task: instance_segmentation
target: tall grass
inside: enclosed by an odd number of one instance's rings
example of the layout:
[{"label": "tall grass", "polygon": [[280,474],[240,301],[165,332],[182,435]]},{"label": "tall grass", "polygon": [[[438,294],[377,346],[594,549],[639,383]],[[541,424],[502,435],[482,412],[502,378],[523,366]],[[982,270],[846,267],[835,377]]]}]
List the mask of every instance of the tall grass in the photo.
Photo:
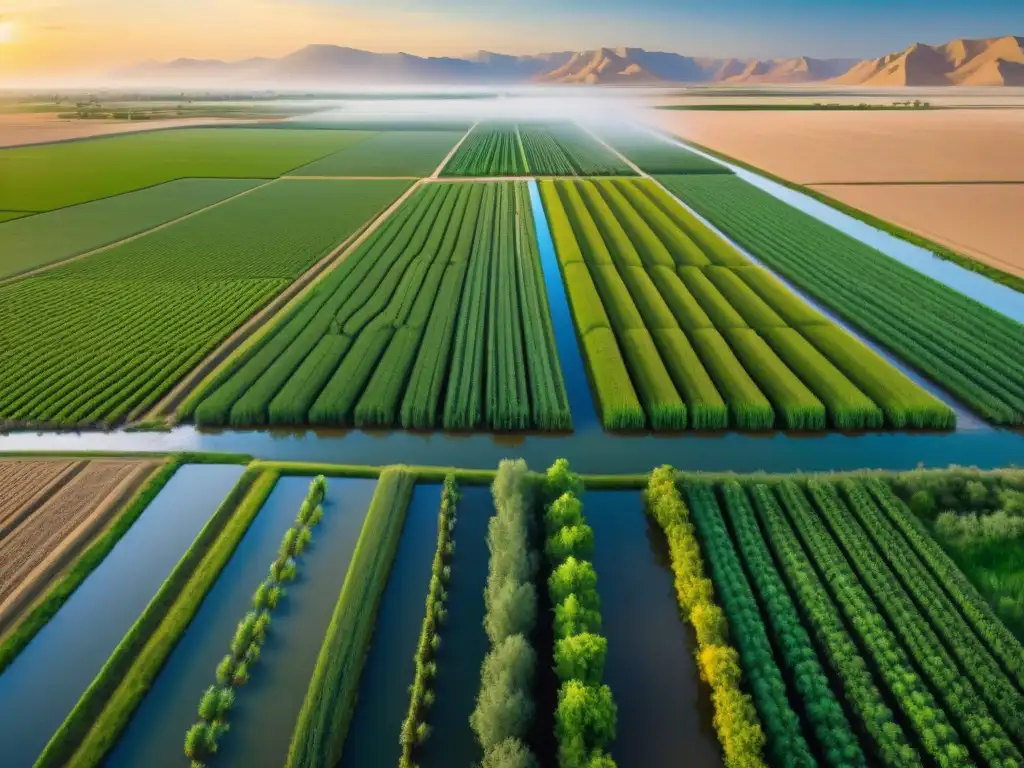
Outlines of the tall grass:
[{"label": "tall grass", "polygon": [[770,328],[763,332],[764,337],[783,361],[826,406],[829,420],[836,428],[844,429],[880,428],[884,422],[883,411],[859,389],[794,328]]},{"label": "tall grass", "polygon": [[556,182],[555,187],[563,203],[583,257],[588,266],[611,265],[613,261],[609,248],[593,217],[587,207],[581,194],[582,186],[569,182],[560,183]]},{"label": "tall grass", "polygon": [[775,417],[771,404],[744,368],[717,329],[703,329],[690,334],[693,346],[729,408],[731,425],[739,429],[757,430],[770,429],[774,424]]},{"label": "tall grass", "polygon": [[749,324],[752,329],[760,330],[766,328],[781,327],[787,324],[780,316],[731,269],[723,267],[710,267],[705,270],[705,274],[721,293]]},{"label": "tall grass", "polygon": [[359,681],[374,628],[378,607],[385,588],[400,538],[416,478],[403,468],[393,467],[384,470],[381,474],[318,657],[313,673],[291,740],[286,766],[292,768],[335,765],[339,762],[358,693]]},{"label": "tall grass", "polygon": [[747,371],[771,402],[786,428],[797,430],[820,430],[826,427],[826,414],[824,405],[785,364],[765,341],[753,329],[726,329],[725,334],[731,347]]},{"label": "tall grass", "polygon": [[585,336],[596,327],[610,329],[610,321],[587,266],[580,262],[573,262],[563,266],[564,279],[570,304],[579,334]]},{"label": "tall grass", "polygon": [[726,429],[728,425],[728,409],[716,387],[684,333],[677,328],[652,331],[652,337],[679,393],[686,403],[689,428],[699,430],[717,430]]},{"label": "tall grass", "polygon": [[570,186],[579,193],[589,211],[589,215],[604,239],[613,263],[620,267],[642,267],[644,263],[637,250],[636,246],[610,206],[592,181],[577,182],[558,182],[564,186]]},{"label": "tall grass", "polygon": [[708,278],[703,270],[693,267],[679,267],[678,272],[682,281],[690,292],[697,300],[712,322],[715,328],[721,331],[727,328],[744,328],[749,327],[747,323],[731,303]]},{"label": "tall grass", "polygon": [[650,270],[650,275],[665,302],[670,308],[680,327],[687,332],[713,327],[712,321],[697,300],[682,281],[674,269],[666,267],[656,267]]},{"label": "tall grass", "polygon": [[639,330],[645,327],[644,321],[617,268],[613,265],[591,266],[590,271],[611,321],[614,329],[619,333],[629,330]]},{"label": "tall grass", "polygon": [[646,418],[613,332],[606,328],[595,328],[583,337],[583,349],[601,412],[603,426],[608,430],[627,429],[642,429],[646,423]]},{"label": "tall grass", "polygon": [[564,204],[556,186],[556,182],[549,180],[538,181],[538,185],[552,237],[555,244],[557,257],[562,266],[584,261],[582,253]]},{"label": "tall grass", "polygon": [[438,536],[426,601],[425,614],[415,655],[415,675],[410,691],[409,710],[401,728],[399,768],[414,768],[414,751],[431,735],[427,720],[435,699],[433,681],[437,674],[436,655],[440,642],[440,632],[447,615],[445,606],[451,571],[451,560],[455,545],[453,536],[457,521],[456,512],[459,495],[454,474],[448,474],[444,480],[438,523]]},{"label": "tall grass", "polygon": [[327,483],[325,476],[319,475],[313,479],[297,514],[295,522],[286,532],[277,557],[271,565],[268,576],[258,587],[253,597],[252,607],[239,624],[230,645],[230,651],[217,666],[216,683],[205,690],[198,707],[199,720],[186,732],[184,753],[192,762],[192,768],[199,768],[218,751],[218,739],[228,729],[227,717],[235,701],[235,689],[248,681],[252,668],[258,660],[270,626],[271,614],[285,594],[285,583],[294,579],[296,572],[296,558],[301,555],[311,536],[311,529],[322,520],[323,510],[321,504],[326,493]]},{"label": "tall grass", "polygon": [[614,184],[631,206],[644,220],[669,251],[676,265],[705,267],[711,262],[702,250],[678,224],[640,189],[638,180],[617,180],[606,184]]},{"label": "tall grass", "polygon": [[636,244],[638,254],[646,267],[660,266],[672,266],[676,263],[673,255],[644,218],[630,204],[619,189],[609,181],[596,182],[597,187],[609,206],[616,220],[628,236],[629,240]]},{"label": "tall grass", "polygon": [[950,408],[890,366],[879,356],[836,325],[803,327],[802,334],[865,394],[881,407],[889,424],[897,428],[909,426],[920,428],[951,429],[955,426],[955,415]]},{"label": "tall grass", "polygon": [[650,334],[646,329],[626,331],[620,335],[623,353],[633,381],[639,392],[651,425],[655,429],[665,429],[680,430],[685,428],[687,423],[687,413],[685,404],[679,396]]},{"label": "tall grass", "polygon": [[831,323],[827,318],[787,288],[768,271],[758,266],[745,266],[733,269],[734,274],[741,278],[757,294],[790,326],[799,328],[805,325],[823,325]]},{"label": "tall grass", "polygon": [[648,330],[665,329],[677,329],[679,326],[672,311],[662,297],[648,273],[642,268],[621,268],[620,273],[623,281],[627,286]]}]

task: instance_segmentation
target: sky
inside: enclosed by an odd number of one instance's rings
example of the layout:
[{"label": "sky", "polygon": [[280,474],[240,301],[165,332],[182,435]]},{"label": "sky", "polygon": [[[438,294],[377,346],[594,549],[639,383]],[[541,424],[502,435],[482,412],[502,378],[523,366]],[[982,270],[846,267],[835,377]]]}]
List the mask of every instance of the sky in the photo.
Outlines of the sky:
[{"label": "sky", "polygon": [[873,57],[904,48],[914,41],[940,43],[958,37],[1024,36],[1024,0],[0,0],[0,83],[35,76],[101,73],[145,59],[214,58],[231,60],[255,56],[281,56],[310,43],[330,43],[377,51],[403,51],[423,55],[463,55],[482,49],[515,54],[628,46],[706,56],[768,57],[802,55],[825,57]]}]

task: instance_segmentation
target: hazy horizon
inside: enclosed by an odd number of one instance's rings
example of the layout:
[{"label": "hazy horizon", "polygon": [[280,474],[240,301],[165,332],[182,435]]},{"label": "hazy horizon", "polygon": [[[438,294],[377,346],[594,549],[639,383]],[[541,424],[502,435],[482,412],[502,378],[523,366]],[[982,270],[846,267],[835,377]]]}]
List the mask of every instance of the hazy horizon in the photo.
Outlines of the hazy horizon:
[{"label": "hazy horizon", "polygon": [[10,0],[0,7],[0,83],[52,77],[97,75],[144,60],[203,59],[236,60],[259,56],[280,57],[309,44],[331,44],[379,52],[404,52],[424,56],[465,56],[481,49],[517,55],[555,51],[627,46],[713,57],[771,58],[804,55],[822,58],[864,58],[882,55],[917,41],[936,43],[959,37],[993,37],[1024,33],[1024,3],[1009,9],[1004,0],[979,0],[966,8],[955,0],[838,0],[825,4],[811,0],[780,0],[769,5],[757,0],[738,0],[709,7],[678,0],[638,0],[627,7],[610,0],[493,0],[485,8],[468,0],[142,0],[129,4],[121,0]]}]

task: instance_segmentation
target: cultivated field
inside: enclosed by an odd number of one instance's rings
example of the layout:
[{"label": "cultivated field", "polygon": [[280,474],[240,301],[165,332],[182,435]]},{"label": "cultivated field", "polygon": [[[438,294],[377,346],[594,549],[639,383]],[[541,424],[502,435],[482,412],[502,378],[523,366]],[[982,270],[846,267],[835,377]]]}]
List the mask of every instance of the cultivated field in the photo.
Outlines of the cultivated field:
[{"label": "cultivated field", "polygon": [[397,181],[278,181],[235,200],[103,252],[0,287],[0,421],[8,424],[31,423],[67,426],[84,423],[116,423],[154,403],[247,318],[396,198],[409,183]]},{"label": "cultivated field", "polygon": [[1024,263],[1017,245],[1022,233],[1019,215],[1024,186],[1024,130],[1019,109],[977,109],[886,113],[770,112],[651,112],[648,119],[666,131],[694,141],[853,206],[1011,274],[1024,275]]},{"label": "cultivated field", "polygon": [[98,460],[86,462],[9,460],[0,462],[0,491],[4,496],[0,516],[2,523],[0,542],[0,628],[5,628],[18,613],[116,512],[119,506],[156,466],[155,462]]},{"label": "cultivated field", "polygon": [[461,146],[442,171],[443,176],[517,176],[632,175],[632,170],[615,155],[574,123],[482,123],[475,126]]},{"label": "cultivated field", "polygon": [[830,184],[812,187],[817,191],[841,202],[928,238],[951,249],[1010,274],[1024,277],[1024,256],[1020,244],[1024,238],[1024,223],[1018,213],[1024,209],[1024,184],[940,184],[879,184],[857,185]]},{"label": "cultivated field", "polygon": [[994,423],[1024,424],[1024,351],[1019,342],[1024,336],[1023,326],[905,266],[733,176],[690,176],[660,176],[666,187],[763,262],[928,375]]},{"label": "cultivated field", "polygon": [[224,129],[198,128],[0,150],[0,210],[46,211],[120,194],[176,179],[195,177],[234,178],[274,178],[368,138],[372,133],[356,131],[310,130]]},{"label": "cultivated field", "polygon": [[54,113],[27,113],[5,114],[0,113],[0,147],[8,147],[76,140],[121,134],[137,133],[172,128],[230,124],[237,121],[219,118],[203,119],[199,118],[150,120],[146,121],[61,119]]},{"label": "cultivated field", "polygon": [[530,428],[565,429],[570,426],[568,405],[552,331],[527,192],[524,184],[425,184],[354,253],[315,287],[304,301],[212,383],[193,414],[197,424],[234,426],[293,425],[518,430]]},{"label": "cultivated field", "polygon": [[153,228],[258,186],[262,181],[238,179],[184,179],[141,190],[33,216],[0,227],[0,279],[94,250]]},{"label": "cultivated field", "polygon": [[407,131],[398,130],[379,133],[350,147],[292,171],[290,175],[305,176],[408,176],[422,177],[429,176],[462,137],[465,132],[443,131]]},{"label": "cultivated field", "polygon": [[657,138],[641,127],[624,124],[606,124],[596,129],[596,134],[617,151],[647,174],[672,174],[676,173],[695,174],[728,174],[732,172],[726,167],[677,145],[667,143]]},{"label": "cultivated field", "polygon": [[951,427],[952,415],[948,409],[811,308],[711,232],[652,182],[542,182],[542,191],[577,328],[606,427],[672,429],[779,428],[798,429],[905,427]]}]

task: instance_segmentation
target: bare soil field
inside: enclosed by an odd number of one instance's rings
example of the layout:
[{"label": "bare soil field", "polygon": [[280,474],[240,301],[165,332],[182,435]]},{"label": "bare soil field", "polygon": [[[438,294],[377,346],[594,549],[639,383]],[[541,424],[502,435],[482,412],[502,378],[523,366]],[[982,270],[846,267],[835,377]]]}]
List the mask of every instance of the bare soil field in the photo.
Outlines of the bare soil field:
[{"label": "bare soil field", "polygon": [[30,114],[0,114],[0,147],[7,147],[69,140],[114,134],[131,133],[174,127],[189,126],[199,127],[205,125],[226,124],[244,122],[251,124],[252,120],[236,120],[221,118],[170,119],[142,121],[61,119],[51,112]]},{"label": "bare soil field", "polygon": [[2,539],[62,484],[73,474],[85,467],[85,463],[66,460],[16,461],[0,461],[0,539]]},{"label": "bare soil field", "polygon": [[1009,273],[1024,277],[1024,252],[1021,248],[1024,236],[1024,184],[987,184],[887,185],[825,185],[812,188],[833,198],[925,236],[954,250]]},{"label": "bare soil field", "polygon": [[950,181],[1024,181],[1024,110],[1010,109],[967,110],[832,112],[825,111],[773,112],[769,111],[699,112],[653,110],[645,114],[647,120],[666,131],[704,145],[799,184],[869,182]]},{"label": "bare soil field", "polygon": [[[157,461],[134,461],[92,460],[71,478],[65,469],[64,481],[49,498],[0,541],[0,632],[21,611],[105,524],[157,466]],[[0,462],[5,476],[18,469],[9,469],[6,465],[18,462]],[[8,514],[6,501],[0,514]],[[52,467],[42,467],[43,472],[53,472]],[[38,466],[47,462],[33,461]]]}]

